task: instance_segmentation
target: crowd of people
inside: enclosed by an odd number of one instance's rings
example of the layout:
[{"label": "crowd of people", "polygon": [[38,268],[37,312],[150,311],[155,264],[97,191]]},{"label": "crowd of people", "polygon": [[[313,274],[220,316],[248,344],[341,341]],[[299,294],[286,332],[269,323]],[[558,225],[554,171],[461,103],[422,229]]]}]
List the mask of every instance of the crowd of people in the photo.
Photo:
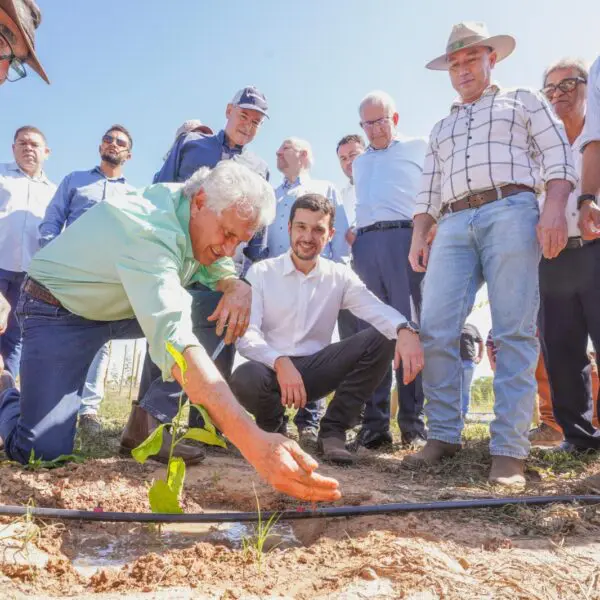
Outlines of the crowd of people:
[{"label": "crowd of people", "polygon": [[[0,438],[7,457],[25,463],[33,456],[49,459],[72,452],[77,425],[97,432],[102,426],[97,416],[109,340],[145,337],[148,345],[140,389],[120,443],[125,455],[176,414],[181,387],[192,404],[202,404],[217,426],[267,481],[288,494],[311,500],[334,500],[341,496],[337,480],[320,475],[308,449],[337,464],[353,464],[357,445],[375,450],[391,443],[390,391],[395,373],[399,400],[398,419],[406,469],[423,469],[459,452],[473,370],[484,354],[483,338],[467,321],[480,286],[487,284],[493,331],[495,417],[490,426],[491,484],[523,485],[526,455],[543,424],[530,433],[536,395],[536,367],[545,366],[550,392],[549,405],[559,450],[576,453],[600,449],[600,430],[593,419],[592,366],[587,350],[588,339],[600,347],[600,331],[595,328],[595,299],[600,295],[599,258],[600,216],[600,58],[589,71],[580,60],[562,59],[541,73],[539,90],[501,88],[492,81],[493,67],[512,53],[516,42],[510,35],[490,35],[483,23],[463,22],[453,27],[444,52],[425,66],[448,73],[458,98],[430,132],[429,141],[402,135],[394,98],[382,91],[370,92],[357,105],[362,133],[350,132],[332,147],[349,184],[340,194],[331,182],[311,178],[313,154],[309,141],[290,136],[275,153],[281,180],[273,188],[267,163],[248,149],[269,114],[268,98],[254,86],[243,87],[225,107],[225,125],[219,132],[195,119],[182,124],[151,185],[133,190],[123,174],[133,151],[133,136],[124,125],[111,125],[100,138],[98,166],[67,174],[57,187],[42,170],[50,152],[45,134],[33,125],[22,126],[14,134],[14,162],[0,165],[0,349],[3,361],[0,383]],[[47,80],[32,43],[41,16],[33,0],[0,0],[0,82],[23,77],[26,63]],[[202,461],[201,446],[181,444],[175,450],[189,465]],[[166,346],[168,341],[189,363],[185,379]],[[299,443],[289,438],[288,409],[293,409]],[[166,462],[172,440],[166,432],[157,459]],[[349,447],[346,433],[359,425],[355,446]],[[198,411],[190,411],[190,426],[203,425]],[[233,370],[235,351],[247,360]]]}]

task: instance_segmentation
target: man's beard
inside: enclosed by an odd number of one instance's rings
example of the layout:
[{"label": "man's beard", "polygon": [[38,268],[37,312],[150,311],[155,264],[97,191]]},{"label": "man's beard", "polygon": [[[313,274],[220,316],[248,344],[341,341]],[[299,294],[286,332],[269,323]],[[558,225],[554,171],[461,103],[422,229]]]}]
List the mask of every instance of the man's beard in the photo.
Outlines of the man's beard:
[{"label": "man's beard", "polygon": [[315,259],[318,255],[318,249],[315,247],[312,248],[314,249],[311,254],[303,253],[300,249],[299,244],[292,245],[292,251],[297,258],[301,260],[311,260]]},{"label": "man's beard", "polygon": [[125,157],[120,154],[113,155],[106,153],[101,155],[101,159],[106,162],[114,166],[118,166],[122,165],[125,161]]}]

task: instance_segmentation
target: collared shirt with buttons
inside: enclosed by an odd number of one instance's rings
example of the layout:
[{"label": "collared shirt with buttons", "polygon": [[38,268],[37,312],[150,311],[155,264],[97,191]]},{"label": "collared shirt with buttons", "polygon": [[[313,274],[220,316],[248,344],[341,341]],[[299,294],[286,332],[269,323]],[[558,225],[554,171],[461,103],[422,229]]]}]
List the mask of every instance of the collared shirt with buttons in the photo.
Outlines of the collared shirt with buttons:
[{"label": "collared shirt with buttons", "polygon": [[465,104],[458,102],[453,104],[450,114],[435,125],[431,134],[416,206],[415,214],[429,214],[437,221],[442,206],[478,192],[511,184],[525,185],[540,192],[551,179],[568,180],[574,187],[578,180],[569,143],[563,125],[541,93],[525,89],[502,89],[492,84],[476,102]]},{"label": "collared shirt with buttons", "polygon": [[40,235],[40,246],[43,247],[59,235],[65,227],[69,226],[89,209],[110,197],[121,193],[134,191],[135,188],[127,183],[125,177],[111,178],[107,177],[98,166],[88,171],[75,171],[66,176],[60,184],[47,210],[39,229]]},{"label": "collared shirt with buttons", "polygon": [[398,134],[386,149],[375,149],[370,147],[353,161],[353,175],[356,188],[356,228],[368,227],[377,222],[401,220],[411,220],[415,206],[415,199],[419,190],[419,182],[422,174],[427,142],[423,139],[406,137]]},{"label": "collared shirt with buttons", "polygon": [[346,309],[373,326],[390,340],[396,339],[398,326],[407,320],[393,308],[383,303],[370,292],[349,266],[320,257],[315,267],[306,275],[295,267],[289,251],[276,258],[268,259],[252,266],[246,275],[253,288],[250,322],[247,332],[237,343],[237,348],[242,356],[273,368],[275,360],[281,356],[307,356],[313,354],[330,345],[339,310]]},{"label": "collared shirt with buttons", "polygon": [[600,55],[593,64],[589,71],[586,116],[586,120],[583,132],[581,138],[581,152],[589,142],[600,141]]},{"label": "collared shirt with buttons", "polygon": [[22,171],[16,163],[2,163],[0,167],[0,269],[16,272],[22,272],[26,271],[33,256],[39,247],[38,234],[38,229],[47,208],[56,190],[56,185],[51,182],[43,172],[36,178],[32,178]]},{"label": "collared shirt with buttons", "polygon": [[334,185],[328,181],[311,179],[308,174],[302,174],[291,183],[284,179],[283,183],[275,189],[276,203],[276,218],[267,230],[268,253],[270,258],[276,257],[288,251],[290,247],[288,228],[289,219],[291,207],[300,196],[310,193],[318,193],[330,200],[335,206],[335,232],[331,241],[325,247],[322,256],[338,262],[350,262],[350,248],[345,239],[345,235],[349,227],[348,221],[344,207],[339,200],[338,193]]}]

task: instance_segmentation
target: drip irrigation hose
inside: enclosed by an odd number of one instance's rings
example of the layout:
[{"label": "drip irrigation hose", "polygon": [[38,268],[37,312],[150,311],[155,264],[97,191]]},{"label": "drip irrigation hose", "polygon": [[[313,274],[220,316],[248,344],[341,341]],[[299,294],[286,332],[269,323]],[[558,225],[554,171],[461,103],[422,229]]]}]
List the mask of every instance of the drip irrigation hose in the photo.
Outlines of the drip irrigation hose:
[{"label": "drip irrigation hose", "polygon": [[256,522],[260,519],[267,521],[275,514],[279,521],[305,519],[345,517],[416,512],[493,508],[509,506],[535,506],[559,503],[600,504],[600,495],[564,495],[560,496],[539,496],[509,497],[414,503],[392,503],[376,505],[345,506],[308,509],[303,507],[293,510],[278,511],[250,512],[195,513],[185,514],[117,512],[92,511],[0,505],[0,516],[30,516],[49,519],[55,519],[112,522],[188,523]]}]

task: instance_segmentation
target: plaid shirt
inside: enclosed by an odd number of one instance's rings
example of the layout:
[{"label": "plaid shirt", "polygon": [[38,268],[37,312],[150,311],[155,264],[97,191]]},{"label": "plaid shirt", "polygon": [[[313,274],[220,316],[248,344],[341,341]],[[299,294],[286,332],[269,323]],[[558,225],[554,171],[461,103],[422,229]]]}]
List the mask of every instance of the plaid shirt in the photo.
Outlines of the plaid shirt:
[{"label": "plaid shirt", "polygon": [[575,186],[578,180],[569,144],[562,123],[539,93],[523,89],[503,90],[492,84],[478,100],[470,104],[454,103],[448,116],[437,123],[432,130],[414,215],[426,213],[438,220],[442,206],[481,191],[500,187],[507,184],[520,184],[529,186],[541,193],[544,183],[554,179],[568,180]]}]

